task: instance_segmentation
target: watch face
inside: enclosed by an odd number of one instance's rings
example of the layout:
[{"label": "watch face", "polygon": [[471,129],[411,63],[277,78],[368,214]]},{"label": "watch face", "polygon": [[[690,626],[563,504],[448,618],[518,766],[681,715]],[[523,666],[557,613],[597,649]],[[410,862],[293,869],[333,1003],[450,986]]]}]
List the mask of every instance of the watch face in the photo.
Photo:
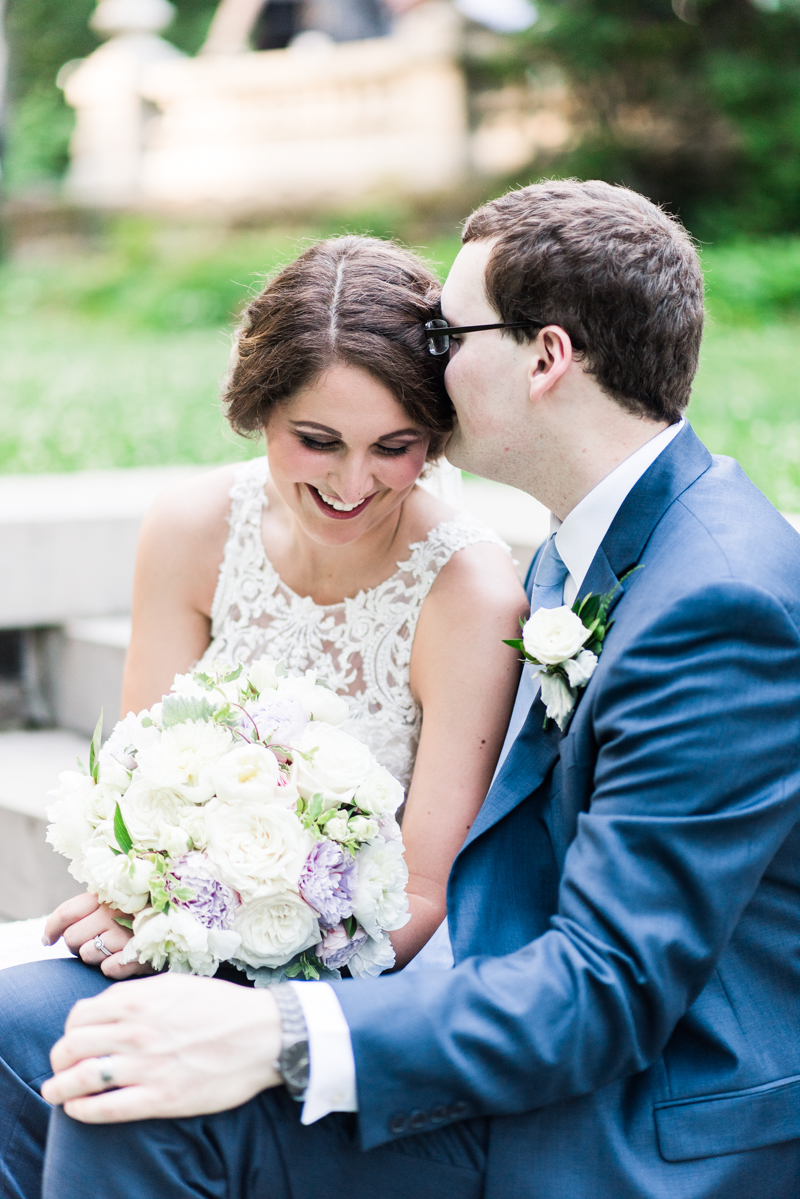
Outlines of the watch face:
[{"label": "watch face", "polygon": [[301,1040],[285,1048],[279,1058],[280,1072],[287,1087],[291,1091],[306,1091],[309,1080],[309,1048],[307,1040]]}]

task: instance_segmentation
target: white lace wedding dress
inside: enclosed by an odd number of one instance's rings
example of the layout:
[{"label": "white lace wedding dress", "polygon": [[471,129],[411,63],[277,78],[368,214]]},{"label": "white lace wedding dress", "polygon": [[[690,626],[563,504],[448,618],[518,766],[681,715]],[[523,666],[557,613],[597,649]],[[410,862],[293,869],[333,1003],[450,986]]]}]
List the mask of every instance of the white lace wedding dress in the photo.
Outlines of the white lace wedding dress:
[{"label": "white lace wedding dress", "polygon": [[[411,545],[407,557],[386,581],[334,605],[321,605],[292,591],[281,579],[266,556],[261,532],[268,467],[264,456],[239,466],[231,493],[229,532],[212,607],[212,641],[198,664],[207,668],[215,662],[246,664],[263,655],[283,660],[292,673],[313,669],[338,692],[349,697],[351,713],[343,728],[366,743],[379,761],[407,787],[412,774],[423,716],[410,690],[409,675],[412,644],[421,608],[438,574],[455,552],[481,541],[506,546],[490,528],[463,511],[432,529],[424,540]],[[444,927],[414,965],[447,965],[449,944]],[[0,968],[5,964],[3,946],[21,926],[0,926]],[[39,931],[40,922],[25,922]]]}]

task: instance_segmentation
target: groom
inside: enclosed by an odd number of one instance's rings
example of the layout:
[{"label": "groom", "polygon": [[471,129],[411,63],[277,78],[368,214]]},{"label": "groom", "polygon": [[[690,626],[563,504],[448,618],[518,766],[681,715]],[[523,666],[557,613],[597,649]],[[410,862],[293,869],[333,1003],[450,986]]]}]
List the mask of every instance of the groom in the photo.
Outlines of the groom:
[{"label": "groom", "polygon": [[491,202],[472,216],[442,299],[443,316],[453,327],[498,326],[454,334],[446,378],[459,420],[447,454],[456,465],[524,489],[552,509],[553,533],[531,568],[532,607],[556,607],[590,593],[612,595],[613,625],[565,733],[546,719],[537,685],[525,671],[496,779],[451,873],[448,904],[456,969],[327,984],[291,984],[275,996],[214,981],[169,976],[117,985],[75,1007],[43,1093],[57,1108],[50,1128],[44,1198],[226,1196],[236,1199],[428,1199],[797,1199],[800,1171],[800,540],[732,460],[712,458],[682,418],[697,363],[702,324],[702,280],[695,250],[683,229],[645,199],[625,189],[575,181],[535,185]]}]

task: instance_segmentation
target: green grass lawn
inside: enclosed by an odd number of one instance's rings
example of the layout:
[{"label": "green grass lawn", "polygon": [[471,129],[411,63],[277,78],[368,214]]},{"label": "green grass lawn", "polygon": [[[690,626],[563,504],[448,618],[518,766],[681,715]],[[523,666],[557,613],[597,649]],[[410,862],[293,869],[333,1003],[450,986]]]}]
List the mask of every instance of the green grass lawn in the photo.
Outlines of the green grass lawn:
[{"label": "green grass lawn", "polygon": [[[168,229],[143,221],[119,221],[101,248],[86,254],[13,261],[0,268],[0,470],[6,473],[235,460],[259,452],[256,444],[233,437],[220,417],[217,396],[228,358],[232,320],[260,279],[296,253],[308,239],[334,229],[224,235],[221,231]],[[800,512],[800,239],[708,249],[704,253],[711,315],[689,418],[712,451],[733,455],[779,508]],[[427,253],[443,272],[458,248],[456,237],[428,241]]]}]

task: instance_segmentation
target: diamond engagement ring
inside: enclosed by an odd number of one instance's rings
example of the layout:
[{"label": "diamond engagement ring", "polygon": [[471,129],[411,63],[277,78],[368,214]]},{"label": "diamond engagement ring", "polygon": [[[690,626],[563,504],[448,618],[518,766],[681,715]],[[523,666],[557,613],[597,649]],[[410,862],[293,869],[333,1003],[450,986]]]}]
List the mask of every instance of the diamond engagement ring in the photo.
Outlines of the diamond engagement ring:
[{"label": "diamond engagement ring", "polygon": [[98,934],[93,940],[94,947],[108,957],[113,956],[112,951],[107,948],[103,941],[102,936]]},{"label": "diamond engagement ring", "polygon": [[97,1065],[102,1083],[107,1086],[113,1082],[113,1071],[111,1065],[112,1060],[110,1056],[104,1056],[96,1059]]}]

